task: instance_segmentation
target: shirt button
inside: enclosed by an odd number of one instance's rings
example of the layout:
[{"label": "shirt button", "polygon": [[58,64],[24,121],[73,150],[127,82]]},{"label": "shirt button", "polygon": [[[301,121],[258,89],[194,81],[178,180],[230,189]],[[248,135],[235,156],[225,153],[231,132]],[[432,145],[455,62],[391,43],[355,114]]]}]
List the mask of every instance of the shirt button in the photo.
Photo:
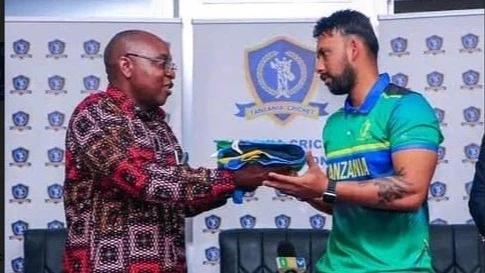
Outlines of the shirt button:
[{"label": "shirt button", "polygon": [[350,136],[351,135],[351,131],[347,131],[347,135]]}]

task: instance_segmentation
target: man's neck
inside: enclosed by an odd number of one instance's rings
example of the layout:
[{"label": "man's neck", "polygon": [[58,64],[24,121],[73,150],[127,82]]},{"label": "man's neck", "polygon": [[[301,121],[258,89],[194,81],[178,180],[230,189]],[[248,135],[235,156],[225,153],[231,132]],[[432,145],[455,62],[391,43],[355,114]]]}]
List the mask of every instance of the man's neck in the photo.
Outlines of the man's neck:
[{"label": "man's neck", "polygon": [[350,99],[353,107],[358,107],[362,105],[371,89],[378,80],[379,76],[377,69],[370,69],[356,74],[356,80],[354,88],[350,91]]}]

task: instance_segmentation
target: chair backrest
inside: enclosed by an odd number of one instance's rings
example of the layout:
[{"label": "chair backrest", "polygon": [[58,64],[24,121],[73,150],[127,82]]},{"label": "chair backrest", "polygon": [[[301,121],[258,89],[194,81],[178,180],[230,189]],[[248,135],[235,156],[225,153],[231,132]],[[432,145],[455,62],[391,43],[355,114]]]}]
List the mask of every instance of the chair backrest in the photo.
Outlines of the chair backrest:
[{"label": "chair backrest", "polygon": [[62,260],[66,238],[67,236],[65,229],[31,229],[24,232],[24,273],[43,273],[47,272],[52,273],[62,273]]}]

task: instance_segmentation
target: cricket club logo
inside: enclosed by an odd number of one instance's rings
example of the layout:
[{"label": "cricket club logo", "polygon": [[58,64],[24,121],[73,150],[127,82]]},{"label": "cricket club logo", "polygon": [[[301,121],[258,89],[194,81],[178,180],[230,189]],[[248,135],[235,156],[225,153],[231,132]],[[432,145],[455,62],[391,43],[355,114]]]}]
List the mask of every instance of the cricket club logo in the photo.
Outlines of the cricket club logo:
[{"label": "cricket club logo", "polygon": [[256,218],[253,216],[249,215],[245,215],[245,216],[240,217],[240,224],[242,228],[247,229],[251,229],[255,227],[256,223]]},{"label": "cricket club logo", "polygon": [[471,181],[466,183],[465,184],[464,186],[466,194],[467,195],[463,196],[463,200],[469,200],[471,192],[473,182]]},{"label": "cricket club logo", "polygon": [[438,201],[436,202],[444,201],[448,201],[450,197],[446,196],[447,186],[445,183],[438,181],[433,183],[430,186],[430,195],[431,195],[428,199],[428,200],[433,201]]},{"label": "cricket club logo", "polygon": [[277,123],[281,125],[286,125],[298,115],[301,115],[312,118],[317,118],[328,114],[325,110],[328,103],[309,102],[316,90],[317,78],[313,72],[315,65],[315,52],[284,37],[278,37],[268,42],[251,49],[246,50],[245,56],[246,68],[245,68],[249,86],[256,102],[244,104],[236,103],[239,112],[234,115],[251,120],[264,115],[269,115]]},{"label": "cricket club logo", "polygon": [[52,131],[66,130],[66,126],[64,126],[65,118],[65,114],[62,113],[58,111],[55,111],[48,114],[47,117],[49,125],[44,128],[47,130],[54,130]]},{"label": "cricket club logo", "polygon": [[13,43],[13,48],[14,54],[13,54],[9,57],[14,58],[23,59],[28,58],[32,58],[32,55],[29,53],[30,49],[30,42],[27,41],[23,39],[21,39],[14,42]]},{"label": "cricket club logo", "polygon": [[203,233],[212,233],[212,234],[220,232],[221,218],[215,215],[212,215],[207,217],[206,216],[205,221],[206,229],[203,230]]},{"label": "cricket club logo", "polygon": [[19,75],[13,78],[12,77],[12,82],[14,90],[10,90],[10,93],[13,94],[23,95],[26,94],[30,94],[33,92],[32,91],[28,89],[30,84],[30,78],[27,77],[23,75]]},{"label": "cricket club logo", "polygon": [[63,222],[56,220],[52,221],[47,223],[47,228],[50,229],[63,229],[65,225],[64,224]]},{"label": "cricket club logo", "polygon": [[448,160],[446,158],[446,147],[442,146],[439,146],[438,149],[437,153],[438,155],[438,160],[439,164],[448,164]]},{"label": "cricket club logo", "polygon": [[56,60],[62,58],[66,58],[68,57],[67,54],[63,53],[65,52],[66,43],[58,39],[55,39],[55,40],[48,42],[48,46],[49,54],[46,55],[46,58],[51,58]]},{"label": "cricket club logo", "polygon": [[45,199],[45,203],[50,203],[57,204],[62,202],[62,200],[64,192],[63,186],[62,186],[58,184],[54,184],[47,187],[47,189],[48,199]]},{"label": "cricket club logo", "polygon": [[14,234],[9,237],[10,240],[17,240],[22,241],[23,239],[24,232],[28,229],[29,225],[29,224],[23,221],[19,220],[11,224],[12,232]]},{"label": "cricket club logo", "polygon": [[426,42],[427,50],[424,51],[424,54],[432,54],[430,55],[444,54],[446,50],[442,50],[443,42],[443,38],[439,36],[435,35],[433,35],[431,36],[426,38]]},{"label": "cricket club logo", "polygon": [[13,150],[12,150],[11,154],[14,162],[12,162],[8,165],[22,168],[23,167],[30,167],[32,163],[28,162],[29,154],[29,150],[26,149],[22,147],[20,147]]},{"label": "cricket club logo", "polygon": [[291,217],[290,217],[286,215],[282,214],[283,215],[276,216],[275,219],[275,224],[277,228],[282,229],[287,229],[290,227],[291,221]]},{"label": "cricket club logo", "polygon": [[272,199],[274,200],[272,201],[282,201],[282,202],[294,200],[292,199],[294,198],[281,192],[280,190],[276,189],[275,190],[275,195]]},{"label": "cricket club logo", "polygon": [[215,247],[210,247],[206,249],[205,250],[205,254],[206,260],[202,263],[205,265],[210,265],[214,266],[219,264],[220,260],[220,252],[219,248]]},{"label": "cricket club logo", "polygon": [[471,106],[463,110],[463,116],[465,120],[466,121],[461,123],[462,126],[469,126],[473,127],[476,126],[483,125],[483,121],[480,121],[481,115],[481,109],[473,106]]},{"label": "cricket club logo", "polygon": [[33,129],[28,125],[30,116],[29,115],[29,114],[22,111],[20,111],[13,114],[12,115],[12,120],[14,124],[14,126],[10,126],[10,130],[15,130],[20,131],[29,130]]},{"label": "cricket club logo", "polygon": [[61,94],[66,94],[67,92],[68,91],[64,90],[65,84],[65,78],[62,77],[58,75],[53,76],[48,78],[48,83],[49,89],[45,91],[47,95],[48,94],[58,95]]},{"label": "cricket club logo", "polygon": [[428,85],[429,86],[425,87],[426,92],[431,90],[437,92],[435,91],[445,90],[447,89],[446,86],[443,86],[444,76],[445,75],[439,72],[435,71],[426,75]]},{"label": "cricket club logo", "polygon": [[447,221],[440,218],[438,218],[430,222],[431,225],[448,225],[448,222]]},{"label": "cricket club logo", "polygon": [[47,152],[48,160],[45,164],[46,167],[58,167],[64,165],[64,161],[63,163],[64,157],[64,150],[56,147],[55,148],[49,149]]},{"label": "cricket club logo", "polygon": [[463,163],[470,163],[474,164],[477,162],[480,150],[480,146],[474,143],[473,143],[464,147],[464,152],[466,157],[467,158],[462,160]]},{"label": "cricket club logo", "polygon": [[98,58],[102,58],[104,56],[101,54],[99,54],[100,48],[100,44],[98,41],[91,39],[92,40],[85,41],[83,44],[84,54],[81,55],[81,57],[85,59],[89,59],[93,60]]},{"label": "cricket club logo", "polygon": [[82,94],[86,94],[97,93],[102,92],[99,90],[100,82],[100,78],[96,76],[92,75],[90,75],[83,78],[83,83],[84,89],[82,90],[81,91]]},{"label": "cricket club logo", "polygon": [[438,108],[434,108],[435,114],[441,126],[446,127],[447,125],[447,123],[445,121],[445,111],[442,109]]},{"label": "cricket club logo", "polygon": [[255,192],[256,191],[252,191],[250,192],[245,192],[244,194],[244,198],[243,196],[244,201],[249,202],[254,201],[258,201],[258,197],[256,197]]},{"label": "cricket club logo", "polygon": [[323,216],[319,214],[317,214],[315,215],[310,217],[310,223],[312,228],[315,229],[323,230],[325,226],[326,220],[327,219]]},{"label": "cricket club logo", "polygon": [[25,185],[21,184],[17,184],[17,185],[12,186],[11,191],[13,197],[14,198],[9,200],[9,203],[15,203],[20,204],[27,203],[31,203],[31,201],[32,200],[28,199],[29,191],[29,187]]},{"label": "cricket club logo", "polygon": [[24,258],[20,257],[17,257],[11,261],[11,266],[14,273],[24,273]]},{"label": "cricket club logo", "polygon": [[469,90],[480,89],[483,87],[481,86],[483,85],[479,84],[480,77],[480,73],[476,71],[472,70],[465,71],[467,72],[462,73],[462,78],[464,85],[461,86],[461,89],[465,89]]},{"label": "cricket club logo", "polygon": [[409,81],[409,77],[405,74],[401,73],[398,73],[392,76],[391,77],[391,82],[399,86],[404,88],[407,87]]},{"label": "cricket club logo", "polygon": [[461,41],[463,48],[458,51],[461,53],[469,53],[469,54],[477,52],[481,52],[481,50],[482,49],[478,48],[479,38],[477,35],[470,33],[461,37]]},{"label": "cricket club logo", "polygon": [[410,55],[410,53],[411,52],[407,51],[408,42],[407,39],[400,37],[399,37],[392,39],[390,42],[392,52],[388,54],[390,55],[388,56],[394,56],[401,57],[406,55]]}]

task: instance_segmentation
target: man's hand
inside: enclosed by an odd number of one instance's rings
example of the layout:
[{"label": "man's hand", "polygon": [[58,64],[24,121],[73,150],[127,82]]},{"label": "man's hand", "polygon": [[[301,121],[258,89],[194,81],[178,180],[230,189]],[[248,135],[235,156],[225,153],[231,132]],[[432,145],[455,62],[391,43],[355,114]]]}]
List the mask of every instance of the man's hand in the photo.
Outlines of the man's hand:
[{"label": "man's hand", "polygon": [[304,175],[299,177],[295,176],[291,176],[274,173],[269,173],[270,178],[264,181],[263,185],[278,189],[284,193],[293,196],[304,199],[308,199],[321,197],[327,188],[328,180],[326,173],[315,163],[311,152],[307,152],[306,159],[307,157],[308,170]]},{"label": "man's hand", "polygon": [[235,179],[236,187],[242,189],[246,191],[254,191],[258,187],[262,185],[263,181],[269,179],[268,173],[272,172],[277,173],[289,175],[291,174],[291,170],[288,166],[274,167],[267,167],[257,164],[248,164],[239,170],[235,172]]}]

